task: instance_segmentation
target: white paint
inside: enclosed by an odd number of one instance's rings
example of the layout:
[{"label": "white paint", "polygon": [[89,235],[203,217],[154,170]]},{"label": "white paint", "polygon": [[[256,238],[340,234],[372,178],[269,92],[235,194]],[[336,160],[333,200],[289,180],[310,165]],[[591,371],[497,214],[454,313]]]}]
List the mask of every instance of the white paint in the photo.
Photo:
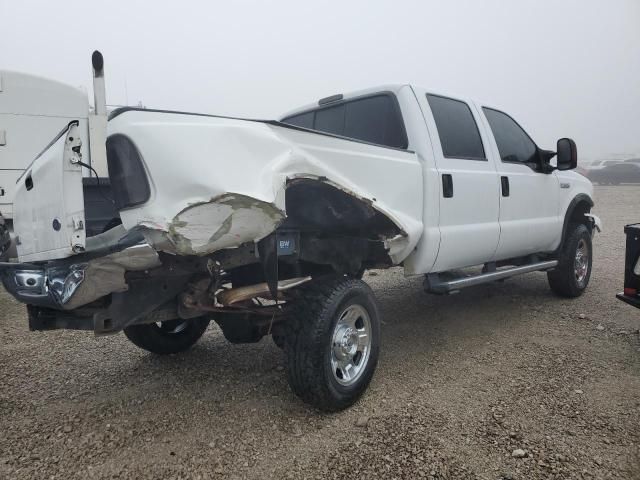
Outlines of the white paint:
[{"label": "white paint", "polygon": [[[78,154],[72,149],[82,144],[78,127],[74,125],[63,135],[29,167],[19,179],[15,195],[14,227],[19,239],[17,250],[20,261],[29,262],[61,258],[72,255],[85,248],[84,207],[82,180],[82,168],[77,164]],[[56,231],[53,227],[54,220],[60,223],[60,229]],[[29,182],[34,186],[30,189],[26,189]],[[73,246],[77,247],[74,253]]]},{"label": "white paint", "polygon": [[[581,192],[593,196],[591,182],[574,172],[530,173],[502,163],[480,106],[464,98],[476,118],[488,161],[444,158],[424,89],[403,85],[393,85],[352,93],[345,98],[383,90],[396,93],[409,139],[409,151],[392,149],[262,122],[149,111],[126,111],[108,122],[108,134],[124,134],[132,140],[141,154],[152,189],[149,202],[120,212],[125,229],[144,227],[148,241],[159,249],[180,254],[205,254],[263,238],[275,228],[286,213],[284,199],[288,179],[298,178],[321,179],[352,195],[368,201],[402,230],[402,235],[384,241],[395,264],[403,261],[407,275],[443,271],[510,257],[552,250],[559,244],[564,217],[571,200]],[[62,180],[50,172],[62,171],[64,153],[59,141],[32,168],[47,174],[44,186],[38,181],[39,200],[29,196],[20,183],[16,197],[24,219],[17,233],[31,235],[19,250],[21,260],[52,258],[71,254],[69,246],[55,243],[49,220],[54,211],[71,212],[62,231],[69,234],[75,216],[82,214],[81,177],[65,172]],[[441,174],[450,173],[454,179],[454,198],[442,198]],[[509,202],[501,199],[499,177],[506,172],[512,181]],[[570,184],[570,188],[560,190],[559,182]]]},{"label": "white paint", "polygon": [[[0,71],[0,75],[3,79],[3,89],[0,93],[0,125],[6,132],[7,142],[0,150],[0,185],[5,188],[6,194],[0,198],[0,214],[9,219],[13,217],[13,194],[15,182],[22,174],[24,170],[61,130],[73,120],[80,120],[78,132],[84,145],[89,145],[87,126],[87,119],[89,112],[89,105],[86,93],[78,89],[51,79],[12,71]],[[85,161],[89,162],[87,153]]]},{"label": "white paint", "polygon": [[[152,185],[151,200],[144,205],[120,212],[125,228],[130,229],[143,222],[151,223],[168,232],[174,219],[189,205],[206,202],[230,193],[241,195],[271,206],[284,213],[284,194],[287,178],[306,177],[324,177],[331,183],[362,198],[373,200],[373,207],[386,215],[406,232],[407,240],[393,257],[399,263],[412,251],[422,232],[422,166],[415,154],[258,122],[220,118],[138,111],[128,111],[109,121],[109,134],[124,133],[138,146]],[[237,215],[249,223],[257,223],[260,237],[265,235],[264,219],[256,219],[253,211],[242,211]],[[235,234],[238,241],[256,233],[246,226],[219,239],[227,246]],[[193,232],[198,246],[202,246],[215,229],[200,227]],[[207,215],[217,213],[205,210]]]},{"label": "white paint", "polygon": [[[492,259],[499,239],[499,181],[493,160],[489,158],[485,161],[456,158],[445,158],[441,147],[436,125],[427,100],[427,90],[414,86],[415,94],[422,111],[429,135],[437,171],[432,173],[438,180],[439,219],[440,243],[436,261],[431,270],[442,271],[481,263]],[[442,192],[442,175],[451,175],[453,184],[453,198],[444,198]],[[467,103],[477,123],[479,123],[478,113],[470,99],[457,97],[456,99]],[[487,143],[490,133],[479,128],[483,143]],[[426,265],[419,270],[426,271]]]},{"label": "white paint", "polygon": [[[415,151],[422,168],[422,194],[416,194],[412,197],[414,205],[421,199],[423,229],[414,248],[404,260],[405,274],[417,274],[449,270],[527,254],[554,250],[560,242],[564,217],[570,202],[580,192],[593,197],[592,185],[585,178],[574,172],[555,172],[550,175],[534,172],[529,167],[503,163],[500,159],[492,132],[488,126],[480,105],[468,98],[446,95],[468,104],[478,125],[487,158],[486,162],[459,159],[444,158],[440,144],[437,129],[426,98],[426,93],[436,93],[417,86],[393,86],[388,85],[345,94],[345,99],[380,91],[391,91],[396,94],[405,122],[410,149]],[[442,198],[441,176],[444,172],[453,175],[454,198]],[[510,198],[501,197],[500,175],[510,176]],[[567,176],[572,179],[572,190],[559,189],[557,176]],[[286,113],[283,117],[317,107],[317,104],[309,104]],[[395,189],[393,182],[388,182],[382,189]],[[375,175],[375,171],[365,171],[363,175]],[[388,240],[388,248],[393,244]]]}]

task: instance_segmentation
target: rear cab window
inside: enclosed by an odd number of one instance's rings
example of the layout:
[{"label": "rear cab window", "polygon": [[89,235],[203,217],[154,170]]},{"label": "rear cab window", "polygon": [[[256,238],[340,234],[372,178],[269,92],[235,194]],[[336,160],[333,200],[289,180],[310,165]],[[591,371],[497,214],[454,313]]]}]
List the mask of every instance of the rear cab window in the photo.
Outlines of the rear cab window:
[{"label": "rear cab window", "polygon": [[467,103],[459,100],[432,94],[427,94],[427,100],[435,121],[444,157],[449,158],[487,161],[487,159],[479,130],[475,119]]},{"label": "rear cab window", "polygon": [[345,137],[368,143],[400,149],[407,149],[408,141],[402,115],[395,95],[389,92],[384,92],[350,99],[284,118],[283,123]]}]

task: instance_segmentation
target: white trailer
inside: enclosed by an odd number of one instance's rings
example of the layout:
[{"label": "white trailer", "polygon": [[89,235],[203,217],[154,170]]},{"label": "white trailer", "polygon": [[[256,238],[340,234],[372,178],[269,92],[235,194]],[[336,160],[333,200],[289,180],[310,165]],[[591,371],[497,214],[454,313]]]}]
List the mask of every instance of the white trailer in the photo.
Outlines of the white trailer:
[{"label": "white trailer", "polygon": [[[13,230],[14,218],[14,199],[18,180],[37,157],[48,148],[52,139],[72,122],[77,122],[77,135],[86,152],[84,162],[93,167],[94,174],[87,168],[82,169],[85,206],[94,212],[87,227],[90,233],[100,233],[117,214],[104,197],[107,193],[109,180],[104,155],[104,136],[106,129],[106,112],[103,83],[98,80],[102,78],[102,71],[96,78],[99,111],[90,106],[86,91],[55,80],[31,74],[0,69],[0,256],[16,257],[15,245],[9,250],[10,235]],[[89,148],[92,142],[103,148],[94,148],[89,156]]]}]

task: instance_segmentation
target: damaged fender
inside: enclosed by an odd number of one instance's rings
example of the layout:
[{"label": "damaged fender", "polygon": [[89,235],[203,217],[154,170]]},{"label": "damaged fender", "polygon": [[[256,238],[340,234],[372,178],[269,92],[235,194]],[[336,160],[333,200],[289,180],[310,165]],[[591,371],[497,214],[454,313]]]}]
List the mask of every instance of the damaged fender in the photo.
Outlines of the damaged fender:
[{"label": "damaged fender", "polygon": [[366,203],[393,223],[398,229],[384,240],[394,263],[399,263],[411,253],[422,233],[422,167],[415,153],[363,143],[329,135],[289,127],[284,124],[164,112],[128,110],[109,121],[109,134],[125,134],[139,150],[152,191],[150,200],[142,205],[121,210],[120,215],[125,229],[139,229],[154,248],[179,255],[204,255],[252,241],[259,241],[277,228],[287,216],[286,205],[287,187],[293,179],[305,178],[328,184]]}]

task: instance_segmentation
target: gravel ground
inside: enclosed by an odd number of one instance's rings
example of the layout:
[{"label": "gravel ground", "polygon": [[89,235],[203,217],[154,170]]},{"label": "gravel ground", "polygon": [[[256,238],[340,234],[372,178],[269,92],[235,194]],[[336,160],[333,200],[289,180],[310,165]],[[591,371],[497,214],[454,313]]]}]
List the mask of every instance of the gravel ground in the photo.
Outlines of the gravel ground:
[{"label": "gravel ground", "polygon": [[290,393],[285,379],[283,354],[267,339],[255,345],[229,345],[213,327],[188,354],[161,359],[134,347],[121,335],[97,338],[89,333],[66,331],[28,333],[24,308],[0,292],[0,478],[74,479],[109,478],[257,478],[479,478],[483,479],[582,478],[640,478],[640,312],[613,298],[622,285],[624,224],[639,221],[640,187],[596,187],[597,210],[606,228],[595,240],[596,259],[589,291],[576,301],[552,297],[543,274],[532,274],[495,285],[480,286],[446,298],[424,294],[420,278],[405,279],[399,269],[369,272],[364,278],[375,290],[383,315],[381,360],[375,378],[363,399],[347,412],[324,416],[306,407]]}]

